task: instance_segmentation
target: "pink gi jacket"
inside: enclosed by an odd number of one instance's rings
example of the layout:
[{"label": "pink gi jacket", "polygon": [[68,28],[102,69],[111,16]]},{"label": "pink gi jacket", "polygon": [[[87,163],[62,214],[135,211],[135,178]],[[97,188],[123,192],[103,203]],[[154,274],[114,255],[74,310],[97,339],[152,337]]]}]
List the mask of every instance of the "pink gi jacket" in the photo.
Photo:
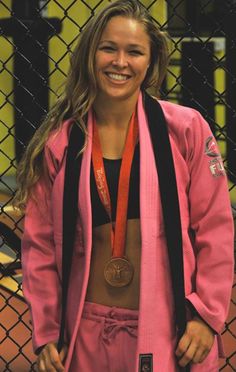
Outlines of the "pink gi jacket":
[{"label": "pink gi jacket", "polygon": [[[233,275],[233,224],[225,174],[217,147],[207,124],[195,110],[160,100],[168,125],[176,171],[181,213],[183,242],[185,285],[186,298],[190,301],[205,321],[218,333],[222,330],[228,311]],[[42,345],[58,339],[61,298],[61,290],[62,202],[65,166],[65,157],[71,121],[66,121],[59,132],[53,134],[48,141],[45,152],[51,185],[48,193],[44,180],[39,181],[36,190],[38,201],[37,206],[31,199],[27,205],[22,251],[23,279],[23,289],[32,314],[33,330],[33,345],[35,350]],[[142,246],[141,268],[140,311],[138,332],[137,371],[139,354],[153,353],[153,372],[173,372],[178,370],[174,354],[176,339],[173,322],[174,316],[173,302],[167,251],[154,157],[141,95],[139,95],[138,108],[140,151],[140,211]],[[89,275],[92,240],[92,226],[90,192],[90,177],[92,130],[91,131],[91,112],[88,119],[88,143],[83,156],[79,189],[79,214],[68,298],[67,329],[69,348],[66,364],[66,371],[77,372],[76,366],[71,365],[72,356],[84,303]],[[217,362],[219,348],[217,336],[213,348],[204,362],[192,366],[191,372],[218,372]]]}]

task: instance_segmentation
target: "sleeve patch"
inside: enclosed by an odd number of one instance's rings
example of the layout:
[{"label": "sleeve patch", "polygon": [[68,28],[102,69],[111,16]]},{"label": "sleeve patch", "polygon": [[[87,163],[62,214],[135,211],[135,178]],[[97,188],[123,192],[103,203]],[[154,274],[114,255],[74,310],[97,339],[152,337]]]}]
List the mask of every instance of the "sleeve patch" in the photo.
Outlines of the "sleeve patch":
[{"label": "sleeve patch", "polygon": [[205,145],[205,154],[210,157],[216,157],[220,156],[220,155],[215,138],[213,136],[209,136],[206,140]]},{"label": "sleeve patch", "polygon": [[209,161],[209,168],[213,177],[225,176],[226,173],[224,167],[223,162],[220,156],[219,156]]}]

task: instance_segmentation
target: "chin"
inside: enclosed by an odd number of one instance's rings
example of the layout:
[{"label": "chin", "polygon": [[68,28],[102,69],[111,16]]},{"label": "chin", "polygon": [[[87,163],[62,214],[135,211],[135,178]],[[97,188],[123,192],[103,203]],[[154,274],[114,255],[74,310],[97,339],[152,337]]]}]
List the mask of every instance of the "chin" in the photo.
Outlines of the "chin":
[{"label": "chin", "polygon": [[138,97],[138,96],[140,89],[138,89],[138,90],[130,92],[118,92],[120,91],[112,92],[103,92],[102,95],[105,98],[103,99],[113,100],[117,100],[121,101],[136,97]]}]

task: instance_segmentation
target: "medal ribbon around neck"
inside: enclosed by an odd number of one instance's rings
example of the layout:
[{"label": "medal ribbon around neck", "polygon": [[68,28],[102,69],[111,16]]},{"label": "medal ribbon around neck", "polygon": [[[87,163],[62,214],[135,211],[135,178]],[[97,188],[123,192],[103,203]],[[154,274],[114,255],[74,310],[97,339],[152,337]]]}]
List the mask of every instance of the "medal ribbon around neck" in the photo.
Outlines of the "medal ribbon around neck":
[{"label": "medal ribbon around neck", "polygon": [[138,125],[135,113],[133,113],[130,121],[124,149],[122,156],[122,160],[119,179],[116,216],[115,226],[113,229],[112,220],[111,201],[108,187],[106,177],[101,146],[99,136],[97,125],[93,115],[93,135],[92,158],[94,173],[98,192],[100,199],[106,210],[111,222],[111,235],[112,257],[124,257],[125,249],[126,226],[127,222],[128,197],[129,193],[129,184],[132,161],[138,136]]}]

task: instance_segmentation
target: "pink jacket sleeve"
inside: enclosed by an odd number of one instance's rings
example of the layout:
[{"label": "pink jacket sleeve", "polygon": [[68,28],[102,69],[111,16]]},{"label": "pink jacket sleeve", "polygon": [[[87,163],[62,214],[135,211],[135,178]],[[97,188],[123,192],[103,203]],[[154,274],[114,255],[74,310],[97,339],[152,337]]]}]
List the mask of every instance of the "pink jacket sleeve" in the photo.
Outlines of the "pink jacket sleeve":
[{"label": "pink jacket sleeve", "polygon": [[37,201],[36,203],[32,198],[28,201],[26,211],[25,218],[24,233],[22,241],[22,258],[23,280],[23,291],[30,308],[33,328],[33,347],[35,352],[41,346],[49,342],[58,340],[59,328],[60,306],[60,282],[56,262],[56,255],[53,236],[53,228],[52,219],[51,200],[50,196],[52,187],[52,182],[56,173],[56,165],[51,156],[47,146],[45,152],[45,157],[49,173],[50,181],[42,179],[38,181],[34,191]]},{"label": "pink jacket sleeve", "polygon": [[208,125],[198,112],[195,112],[194,118],[192,123],[193,127],[188,131],[185,137],[187,150],[187,162],[189,169],[191,181],[189,191],[190,226],[192,230],[193,242],[196,258],[197,266],[196,277],[195,281],[196,285],[195,290],[187,298],[192,304],[203,319],[217,332],[221,332],[228,313],[233,277],[233,222],[226,177],[221,157],[215,140],[210,130]]}]

